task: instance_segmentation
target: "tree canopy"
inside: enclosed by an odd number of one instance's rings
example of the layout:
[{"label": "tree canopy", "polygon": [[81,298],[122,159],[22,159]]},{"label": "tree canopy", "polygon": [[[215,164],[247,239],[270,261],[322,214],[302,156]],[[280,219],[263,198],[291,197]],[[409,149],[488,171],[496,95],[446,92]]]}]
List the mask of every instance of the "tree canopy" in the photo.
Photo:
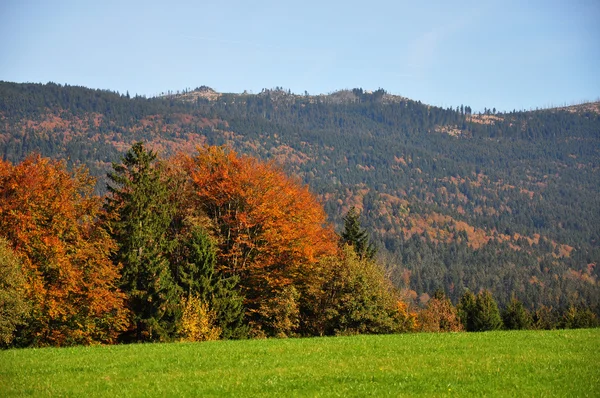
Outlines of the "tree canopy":
[{"label": "tree canopy", "polygon": [[25,280],[25,296],[32,307],[24,326],[17,331],[18,344],[47,345],[58,345],[104,343],[113,343],[121,332],[126,329],[128,312],[124,307],[124,295],[118,288],[119,266],[110,261],[110,256],[116,248],[116,244],[97,223],[101,208],[101,200],[92,194],[94,182],[82,168],[70,173],[63,162],[32,155],[16,166],[0,160],[0,234],[6,238],[22,263]]}]

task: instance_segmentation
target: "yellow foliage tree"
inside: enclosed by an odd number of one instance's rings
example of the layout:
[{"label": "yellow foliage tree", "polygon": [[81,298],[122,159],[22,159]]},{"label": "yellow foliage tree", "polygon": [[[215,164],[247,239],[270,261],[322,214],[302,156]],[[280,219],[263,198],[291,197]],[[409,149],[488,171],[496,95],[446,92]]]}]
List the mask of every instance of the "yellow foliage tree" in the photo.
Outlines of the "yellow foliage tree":
[{"label": "yellow foliage tree", "polygon": [[183,341],[190,341],[194,342],[203,341],[218,340],[221,335],[221,329],[216,324],[216,315],[214,311],[210,310],[209,305],[201,300],[196,294],[183,299],[183,314],[180,323],[178,333]]},{"label": "yellow foliage tree", "polygon": [[414,332],[418,330],[420,326],[418,320],[418,315],[415,311],[410,311],[408,304],[404,301],[398,300],[397,304],[397,308],[396,319],[398,323],[400,332]]}]

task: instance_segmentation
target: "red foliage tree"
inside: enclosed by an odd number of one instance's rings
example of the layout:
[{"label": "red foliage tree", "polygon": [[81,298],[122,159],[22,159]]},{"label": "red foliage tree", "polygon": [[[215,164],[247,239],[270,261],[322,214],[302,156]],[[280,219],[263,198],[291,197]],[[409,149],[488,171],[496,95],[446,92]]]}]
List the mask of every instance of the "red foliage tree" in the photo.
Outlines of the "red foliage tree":
[{"label": "red foliage tree", "polygon": [[211,218],[219,238],[219,266],[226,272],[239,275],[249,313],[264,319],[269,318],[267,301],[283,294],[287,286],[302,284],[323,256],[337,254],[337,239],[331,227],[326,224],[326,215],[322,207],[306,187],[288,177],[272,163],[261,162],[253,158],[239,155],[220,147],[203,147],[196,156],[184,158],[183,166],[190,177],[193,202]]},{"label": "red foliage tree", "polygon": [[92,195],[94,180],[83,170],[77,170],[72,174],[68,172],[64,163],[32,155],[17,166],[0,160],[0,234],[6,237],[22,260],[26,283],[26,296],[33,308],[25,329],[21,331],[22,342],[33,345],[59,345],[105,343],[114,342],[118,334],[126,328],[126,311],[123,306],[124,296],[116,287],[120,272],[108,258],[116,245],[96,223],[101,204],[100,199]]}]

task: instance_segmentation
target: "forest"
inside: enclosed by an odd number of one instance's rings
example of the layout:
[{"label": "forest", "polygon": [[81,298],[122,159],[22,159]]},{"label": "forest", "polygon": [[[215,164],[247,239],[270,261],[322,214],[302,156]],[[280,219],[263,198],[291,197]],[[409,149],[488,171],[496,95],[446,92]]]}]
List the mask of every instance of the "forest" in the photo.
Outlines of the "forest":
[{"label": "forest", "polygon": [[0,281],[2,285],[0,337],[2,346],[56,346],[185,340],[192,341],[227,339],[415,332],[476,331],[507,329],[530,329],[598,327],[598,317],[586,306],[572,306],[561,312],[542,306],[532,313],[514,296],[502,312],[488,289],[476,294],[466,290],[455,307],[442,290],[437,290],[421,309],[409,300],[410,294],[393,286],[376,257],[377,250],[360,224],[358,211],[353,207],[345,217],[342,234],[336,234],[315,196],[303,185],[288,176],[272,162],[263,162],[221,147],[204,146],[195,154],[162,159],[140,142],[135,143],[108,175],[107,194],[101,197],[93,193],[95,182],[83,167],[68,172],[65,162],[33,155],[16,165],[3,161],[0,165],[0,234]]},{"label": "forest", "polygon": [[[5,164],[22,165],[35,152],[51,163],[64,159],[64,172],[74,177],[90,203],[115,194],[108,187],[121,186],[106,176],[108,172],[121,183],[111,163],[119,163],[136,142],[142,142],[162,159],[167,159],[163,172],[175,181],[186,180],[176,170],[185,170],[182,159],[199,153],[197,148],[224,145],[243,159],[259,158],[291,177],[296,184],[307,184],[316,204],[324,205],[323,223],[330,222],[330,231],[341,233],[346,215],[355,214],[377,248],[376,262],[404,303],[418,312],[442,294],[456,307],[467,292],[490,292],[502,310],[518,300],[532,314],[539,310],[560,313],[586,308],[598,314],[600,298],[598,282],[600,196],[598,190],[600,111],[597,103],[554,109],[500,113],[490,110],[474,114],[469,106],[442,109],[389,94],[381,89],[370,93],[357,88],[319,96],[297,95],[278,88],[255,94],[219,94],[206,87],[163,97],[150,98],[55,84],[20,84],[1,82],[0,87],[0,146]],[[274,324],[260,320],[270,311],[255,302],[244,319],[249,329],[276,336]],[[235,282],[246,305],[254,299],[238,282],[240,269],[230,275],[222,274],[221,290]],[[241,264],[254,254],[237,248],[226,259],[216,260],[216,271],[226,264]],[[190,225],[169,226],[170,234],[192,234]],[[213,223],[220,205],[214,202],[203,217]],[[109,204],[103,204],[82,219],[95,221]],[[274,289],[288,298],[305,292],[285,289],[286,283]],[[312,326],[319,333],[337,333],[330,328]],[[110,263],[125,263],[113,253]],[[113,250],[110,245],[99,244],[105,252]],[[223,247],[218,246],[216,258],[225,253]],[[176,282],[180,289],[190,289],[184,282]],[[169,222],[183,223],[180,214]],[[10,250],[18,250],[14,241],[9,241]],[[167,261],[172,269],[180,259]],[[98,273],[116,271],[109,266]],[[72,212],[83,211],[81,203]],[[271,274],[266,261],[264,273]]]}]

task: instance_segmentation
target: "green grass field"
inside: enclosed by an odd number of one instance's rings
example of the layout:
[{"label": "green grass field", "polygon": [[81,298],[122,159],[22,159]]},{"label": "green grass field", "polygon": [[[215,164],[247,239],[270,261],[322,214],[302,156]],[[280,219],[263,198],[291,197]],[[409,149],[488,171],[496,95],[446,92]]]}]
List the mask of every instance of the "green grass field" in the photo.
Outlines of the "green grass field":
[{"label": "green grass field", "polygon": [[600,397],[600,329],[539,332],[535,331],[441,334],[417,334],[300,339],[237,341],[62,348],[26,349],[0,351],[0,396],[161,396],[322,396],[593,396]]}]

